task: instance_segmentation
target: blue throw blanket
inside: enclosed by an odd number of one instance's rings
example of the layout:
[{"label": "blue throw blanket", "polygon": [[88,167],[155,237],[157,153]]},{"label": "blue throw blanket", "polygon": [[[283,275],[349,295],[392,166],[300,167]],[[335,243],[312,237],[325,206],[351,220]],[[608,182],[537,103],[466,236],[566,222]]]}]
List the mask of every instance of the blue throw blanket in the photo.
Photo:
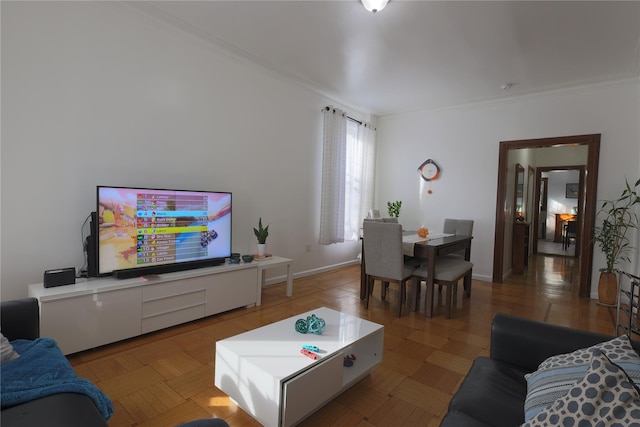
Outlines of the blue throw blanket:
[{"label": "blue throw blanket", "polygon": [[54,340],[47,338],[39,338],[33,341],[27,340],[15,340],[11,342],[15,351],[21,356],[0,366],[0,403],[3,408],[27,402],[39,398],[59,393],[69,392],[85,394],[91,398],[98,409],[106,420],[110,418],[113,413],[113,405],[109,398],[89,380],[78,377],[68,361],[64,356]]}]

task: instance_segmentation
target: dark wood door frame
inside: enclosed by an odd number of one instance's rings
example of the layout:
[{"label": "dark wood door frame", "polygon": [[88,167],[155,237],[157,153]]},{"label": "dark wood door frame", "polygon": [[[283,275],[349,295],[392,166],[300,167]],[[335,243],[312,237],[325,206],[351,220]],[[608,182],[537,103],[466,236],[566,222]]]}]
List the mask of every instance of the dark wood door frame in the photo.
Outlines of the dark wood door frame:
[{"label": "dark wood door frame", "polygon": [[507,171],[509,150],[514,149],[578,145],[588,145],[587,163],[585,168],[584,191],[579,202],[582,203],[584,215],[580,240],[580,273],[579,296],[584,297],[590,297],[592,273],[593,247],[591,240],[595,221],[600,141],[601,134],[599,134],[511,141],[500,141],[499,148],[498,181],[497,189],[493,273],[493,283],[503,283],[504,252],[505,220],[508,213],[506,202]]},{"label": "dark wood door frame", "polygon": [[[533,223],[535,237],[533,239],[533,253],[536,253],[538,244],[540,228],[540,212],[544,210],[545,216],[548,210],[547,206],[548,192],[548,177],[541,177],[541,171],[537,171],[536,174],[534,204],[534,225]],[[544,232],[546,236],[546,223],[545,221]],[[540,192],[544,186],[544,193]]]},{"label": "dark wood door frame", "polygon": [[[585,165],[576,165],[574,166],[544,166],[536,168],[535,190],[534,194],[535,200],[534,204],[535,208],[533,212],[534,214],[534,220],[532,226],[535,230],[533,234],[533,252],[536,253],[538,244],[538,234],[540,219],[540,212],[539,208],[540,204],[540,188],[542,180],[542,173],[552,171],[570,171],[575,170],[579,172],[578,198],[577,215],[577,229],[581,231],[582,230],[583,218],[584,215],[583,210],[584,190],[585,174]],[[579,250],[582,233],[578,232],[575,240],[576,244],[575,256],[578,257],[580,254]]]}]

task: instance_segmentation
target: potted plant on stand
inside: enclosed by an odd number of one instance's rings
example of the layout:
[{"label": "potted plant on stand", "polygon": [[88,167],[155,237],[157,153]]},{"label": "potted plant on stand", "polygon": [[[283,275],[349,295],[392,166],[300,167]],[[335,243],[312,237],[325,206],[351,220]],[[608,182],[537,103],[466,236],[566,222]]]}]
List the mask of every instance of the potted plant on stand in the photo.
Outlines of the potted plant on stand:
[{"label": "potted plant on stand", "polygon": [[269,225],[263,228],[261,218],[260,216],[258,228],[254,228],[254,233],[258,241],[257,248],[257,253],[259,257],[264,257],[266,253],[266,241],[268,234]]},{"label": "potted plant on stand", "polygon": [[602,204],[595,219],[601,223],[595,227],[593,241],[597,243],[606,258],[606,267],[600,269],[600,277],[598,287],[598,294],[599,302],[604,305],[615,305],[618,292],[616,266],[621,262],[630,262],[628,254],[633,248],[630,244],[628,232],[632,229],[638,228],[638,215],[635,207],[640,204],[640,197],[638,193],[638,186],[640,186],[640,179],[638,179],[633,187],[626,181],[626,187],[619,198],[611,200],[605,200]]}]

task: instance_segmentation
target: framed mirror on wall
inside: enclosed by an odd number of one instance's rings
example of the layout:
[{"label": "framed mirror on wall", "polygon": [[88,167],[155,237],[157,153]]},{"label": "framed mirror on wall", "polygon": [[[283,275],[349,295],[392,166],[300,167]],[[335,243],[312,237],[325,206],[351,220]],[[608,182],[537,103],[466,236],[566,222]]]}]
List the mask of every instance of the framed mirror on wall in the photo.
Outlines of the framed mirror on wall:
[{"label": "framed mirror on wall", "polygon": [[526,185],[526,201],[525,210],[526,214],[525,217],[526,221],[531,222],[534,216],[535,206],[534,207],[535,181],[535,169],[528,165],[528,169]]},{"label": "framed mirror on wall", "polygon": [[547,229],[547,218],[548,210],[547,212],[548,196],[548,177],[540,177],[539,199],[538,206],[537,219],[534,223],[538,224],[538,239],[534,240],[534,251],[538,250],[537,249],[537,240],[540,239],[546,239]]},{"label": "framed mirror on wall", "polygon": [[514,204],[513,208],[514,216],[514,220],[518,222],[522,222],[526,220],[525,199],[525,170],[523,166],[518,162],[515,166],[515,185]]}]

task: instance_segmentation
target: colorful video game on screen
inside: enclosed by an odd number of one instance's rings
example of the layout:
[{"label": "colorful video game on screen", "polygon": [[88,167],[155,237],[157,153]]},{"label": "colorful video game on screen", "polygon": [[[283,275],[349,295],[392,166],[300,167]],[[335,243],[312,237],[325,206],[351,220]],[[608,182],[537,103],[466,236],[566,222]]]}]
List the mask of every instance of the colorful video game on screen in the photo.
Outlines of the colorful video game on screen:
[{"label": "colorful video game on screen", "polygon": [[231,193],[161,190],[140,189],[109,187],[98,187],[98,238],[99,274],[105,274],[117,270],[228,257],[231,246]]}]

